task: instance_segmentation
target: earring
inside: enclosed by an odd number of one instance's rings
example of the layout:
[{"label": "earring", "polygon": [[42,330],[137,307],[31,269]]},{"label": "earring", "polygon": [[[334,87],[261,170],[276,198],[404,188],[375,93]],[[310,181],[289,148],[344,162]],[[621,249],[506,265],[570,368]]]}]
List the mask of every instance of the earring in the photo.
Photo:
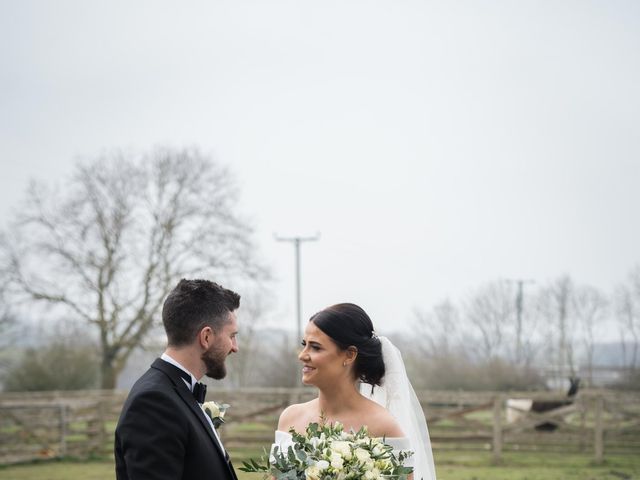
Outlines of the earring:
[{"label": "earring", "polygon": [[343,367],[346,367],[347,363],[346,365],[346,361],[343,362]]}]

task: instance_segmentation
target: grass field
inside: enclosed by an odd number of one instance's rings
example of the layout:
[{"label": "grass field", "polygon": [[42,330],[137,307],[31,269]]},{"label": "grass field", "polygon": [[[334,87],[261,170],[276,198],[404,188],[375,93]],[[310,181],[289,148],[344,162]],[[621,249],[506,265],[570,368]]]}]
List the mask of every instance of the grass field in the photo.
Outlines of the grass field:
[{"label": "grass field", "polygon": [[[514,453],[505,454],[504,462],[498,466],[492,465],[489,452],[435,452],[438,480],[605,480],[623,480],[640,479],[640,455],[611,456],[603,465],[593,465],[590,457],[577,455]],[[0,468],[0,479],[5,480],[112,480],[114,476],[114,469],[112,460],[99,460],[84,462],[66,460],[34,463]],[[263,475],[239,473],[239,480],[260,480]]]}]

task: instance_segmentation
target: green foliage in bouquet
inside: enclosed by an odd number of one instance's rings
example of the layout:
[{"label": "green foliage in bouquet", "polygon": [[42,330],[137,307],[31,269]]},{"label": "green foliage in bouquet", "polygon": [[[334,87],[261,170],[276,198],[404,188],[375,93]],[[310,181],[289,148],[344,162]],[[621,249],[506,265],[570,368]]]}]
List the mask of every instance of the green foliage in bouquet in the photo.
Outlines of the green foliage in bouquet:
[{"label": "green foliage in bouquet", "polygon": [[263,458],[259,463],[252,459],[248,462],[244,462],[240,470],[247,472],[265,472],[265,478],[272,476],[279,480],[375,480],[379,479],[398,480],[406,480],[408,475],[412,473],[412,468],[403,466],[404,460],[414,453],[410,451],[393,452],[393,447],[378,438],[373,438],[368,435],[367,427],[363,427],[357,432],[345,432],[342,423],[329,424],[310,423],[303,434],[296,433],[294,429],[290,430],[294,444],[288,448],[287,452],[280,451],[279,447],[274,447],[269,458]]}]

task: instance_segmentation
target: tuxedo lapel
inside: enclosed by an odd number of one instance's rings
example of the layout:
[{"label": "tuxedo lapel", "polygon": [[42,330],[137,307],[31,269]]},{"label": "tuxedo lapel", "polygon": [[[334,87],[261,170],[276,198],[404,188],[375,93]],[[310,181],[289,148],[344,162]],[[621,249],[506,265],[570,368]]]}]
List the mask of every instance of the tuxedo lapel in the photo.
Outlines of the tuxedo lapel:
[{"label": "tuxedo lapel", "polygon": [[216,438],[211,426],[206,418],[205,413],[196,401],[188,389],[177,389],[178,393],[190,409],[199,420],[201,424],[224,459],[225,455],[220,444]]},{"label": "tuxedo lapel", "polygon": [[217,439],[207,419],[203,410],[195,399],[192,393],[182,379],[178,368],[161,359],[156,359],[151,366],[158,369],[167,375],[173,383],[176,391],[181,398],[192,412],[198,419],[213,443],[218,453],[227,465],[233,478],[237,477],[220,443]]}]

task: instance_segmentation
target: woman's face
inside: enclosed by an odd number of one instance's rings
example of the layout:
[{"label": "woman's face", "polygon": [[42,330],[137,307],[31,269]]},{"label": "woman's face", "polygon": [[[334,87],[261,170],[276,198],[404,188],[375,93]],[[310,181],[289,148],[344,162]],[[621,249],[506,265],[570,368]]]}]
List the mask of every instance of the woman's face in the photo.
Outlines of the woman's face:
[{"label": "woman's face", "polygon": [[350,369],[344,363],[348,361],[348,353],[338,348],[334,341],[317,327],[313,321],[309,321],[307,325],[302,343],[302,349],[298,356],[299,360],[303,363],[302,374],[302,382],[306,385],[313,385],[319,387],[326,385],[334,384],[340,377],[344,376],[348,378]]}]

